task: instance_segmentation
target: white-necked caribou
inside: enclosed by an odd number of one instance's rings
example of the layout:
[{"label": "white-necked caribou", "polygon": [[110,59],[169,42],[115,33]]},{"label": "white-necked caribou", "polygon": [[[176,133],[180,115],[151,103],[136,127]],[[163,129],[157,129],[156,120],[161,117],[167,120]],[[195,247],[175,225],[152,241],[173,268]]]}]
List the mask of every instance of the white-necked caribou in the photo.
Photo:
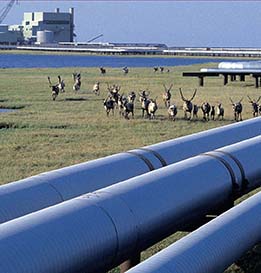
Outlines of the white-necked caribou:
[{"label": "white-necked caribou", "polygon": [[[193,108],[192,100],[193,100],[197,92],[197,89],[195,89],[193,94],[191,98],[190,99],[186,99],[183,94],[181,88],[179,89],[181,97],[184,103],[183,102],[183,107],[184,115],[185,119],[190,119],[191,119],[191,115]],[[189,118],[188,118],[188,114],[189,114]]]},{"label": "white-necked caribou", "polygon": [[166,108],[169,108],[170,106],[171,92],[170,92],[173,86],[173,85],[172,83],[168,89],[164,83],[163,86],[165,90],[165,91],[162,95],[163,101]]}]

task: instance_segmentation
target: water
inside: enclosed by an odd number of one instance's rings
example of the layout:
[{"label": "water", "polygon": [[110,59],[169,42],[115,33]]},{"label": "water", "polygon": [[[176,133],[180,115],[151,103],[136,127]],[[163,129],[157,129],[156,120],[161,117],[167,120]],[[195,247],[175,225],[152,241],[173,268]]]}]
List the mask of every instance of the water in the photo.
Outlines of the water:
[{"label": "water", "polygon": [[0,114],[3,113],[12,112],[16,110],[12,109],[0,108]]},{"label": "water", "polygon": [[99,56],[77,55],[42,55],[20,54],[0,54],[0,68],[46,68],[50,67],[54,68],[69,67],[98,67],[102,66],[107,67],[122,67],[126,66],[131,67],[143,67],[166,66],[179,66],[197,64],[202,64],[212,62],[218,63],[226,60],[223,59],[207,58],[178,58],[170,57],[166,58],[160,57],[140,57],[106,56]]}]

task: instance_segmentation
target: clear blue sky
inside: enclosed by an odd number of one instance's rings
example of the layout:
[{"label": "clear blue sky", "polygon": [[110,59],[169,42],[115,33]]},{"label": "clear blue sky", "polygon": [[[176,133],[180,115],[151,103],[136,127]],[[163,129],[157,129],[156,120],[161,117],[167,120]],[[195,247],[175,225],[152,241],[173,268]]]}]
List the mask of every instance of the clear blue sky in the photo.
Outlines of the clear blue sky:
[{"label": "clear blue sky", "polygon": [[[19,4],[14,5],[3,23],[8,24],[18,24],[22,22],[24,12],[37,11],[53,11],[57,6],[62,11],[67,12],[70,7],[75,7],[75,31],[77,35],[77,41],[85,41],[100,34],[105,35],[97,41],[104,42],[151,42],[164,43],[170,46],[230,46],[261,47],[261,1],[146,1],[34,1],[19,0]],[[0,9],[8,4],[8,0],[0,0]]]}]

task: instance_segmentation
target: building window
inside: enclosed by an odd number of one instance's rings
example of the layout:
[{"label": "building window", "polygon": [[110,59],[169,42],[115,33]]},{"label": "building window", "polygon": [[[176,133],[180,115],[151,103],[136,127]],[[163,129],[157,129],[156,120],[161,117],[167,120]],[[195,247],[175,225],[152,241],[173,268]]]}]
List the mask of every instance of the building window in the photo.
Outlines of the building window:
[{"label": "building window", "polygon": [[25,24],[28,25],[31,23],[28,21],[26,21]]}]

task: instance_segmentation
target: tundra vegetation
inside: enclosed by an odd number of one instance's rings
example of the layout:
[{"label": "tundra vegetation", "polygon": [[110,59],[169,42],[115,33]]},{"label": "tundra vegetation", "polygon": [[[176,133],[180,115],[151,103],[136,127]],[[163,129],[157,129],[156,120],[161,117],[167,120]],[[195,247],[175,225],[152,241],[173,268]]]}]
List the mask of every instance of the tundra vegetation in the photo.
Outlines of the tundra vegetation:
[{"label": "tundra vegetation", "polygon": [[[109,68],[106,74],[101,74],[98,68],[24,69],[1,69],[0,78],[0,108],[18,109],[16,111],[0,114],[0,185],[47,171],[94,159],[171,139],[235,122],[230,97],[234,100],[244,97],[243,106],[243,116],[245,120],[253,116],[252,107],[247,98],[259,98],[261,91],[255,88],[253,79],[247,77],[245,82],[235,81],[223,86],[220,78],[207,78],[204,87],[198,87],[198,78],[182,78],[182,71],[198,71],[203,65],[169,67],[159,73],[154,73],[153,68],[132,68],[126,76],[122,72],[122,68]],[[133,91],[138,95],[134,103],[134,118],[125,118],[121,115],[116,114],[107,116],[104,110],[104,102],[108,96],[108,86],[120,85],[120,92],[126,95]],[[148,90],[150,98],[162,97],[163,86],[172,84],[170,105],[175,105],[178,111],[174,121],[169,118],[168,110],[161,99],[157,99],[158,108],[154,119],[142,118],[141,104],[138,98],[141,90]],[[198,116],[191,119],[184,119],[183,102],[178,88],[182,88],[183,95],[190,98],[196,88],[197,93],[193,100],[193,105],[200,105],[207,101],[211,105],[217,105],[221,103],[225,111],[224,120],[221,115],[214,120],[203,121],[202,111],[198,111]],[[229,268],[226,272],[254,272],[256,267],[261,267],[261,250],[256,247]],[[178,232],[142,253],[144,259],[157,252],[186,234],[185,232]],[[66,92],[60,92],[55,101],[52,100],[48,83],[48,76],[56,82],[59,74],[66,85]],[[82,80],[81,89],[77,92],[73,91],[73,83],[72,74],[74,70],[81,71]],[[100,96],[96,96],[93,91],[93,84],[100,82]],[[207,66],[214,67],[214,63]],[[112,271],[119,272],[119,268]]]}]

